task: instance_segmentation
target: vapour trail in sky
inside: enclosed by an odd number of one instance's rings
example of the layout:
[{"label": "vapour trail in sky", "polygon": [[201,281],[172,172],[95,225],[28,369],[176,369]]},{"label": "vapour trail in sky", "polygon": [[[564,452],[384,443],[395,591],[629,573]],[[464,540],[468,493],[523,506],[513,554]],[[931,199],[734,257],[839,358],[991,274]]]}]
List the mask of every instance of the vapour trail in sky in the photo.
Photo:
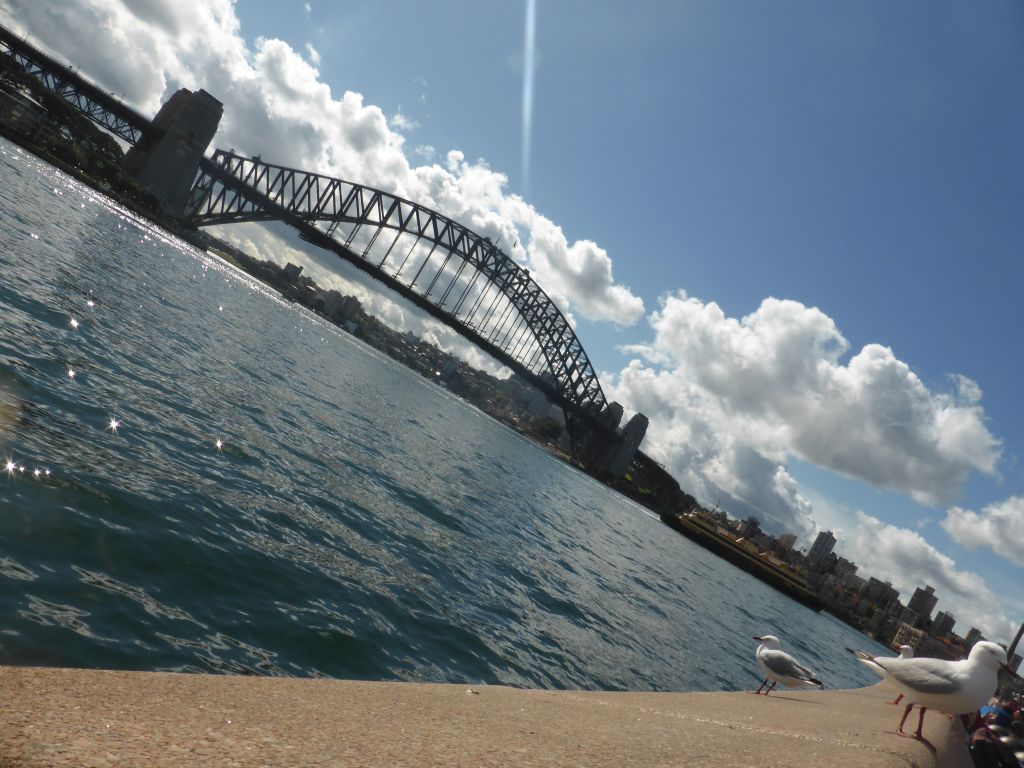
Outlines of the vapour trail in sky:
[{"label": "vapour trail in sky", "polygon": [[536,0],[527,0],[524,49],[523,94],[522,157],[522,180],[524,197],[528,195],[529,189],[529,178],[531,143],[535,57]]}]

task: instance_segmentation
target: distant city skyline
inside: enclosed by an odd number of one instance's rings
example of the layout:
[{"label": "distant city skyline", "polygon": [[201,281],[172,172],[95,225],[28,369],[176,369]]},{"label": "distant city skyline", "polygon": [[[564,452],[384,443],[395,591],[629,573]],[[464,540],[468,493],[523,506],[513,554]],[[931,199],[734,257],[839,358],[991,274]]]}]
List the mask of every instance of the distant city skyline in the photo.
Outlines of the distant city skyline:
[{"label": "distant city skyline", "polygon": [[[823,529],[835,532],[835,552],[908,594],[923,584],[934,585],[940,609],[1004,642],[1024,617],[1024,467],[1024,416],[1018,402],[1017,317],[1024,166],[1023,52],[1018,40],[1024,9],[1009,1],[968,8],[952,3],[743,5],[644,2],[639,12],[579,3],[516,3],[484,8],[464,0],[411,8],[399,3],[154,2],[135,9],[118,0],[71,0],[56,10],[21,0],[0,0],[1,20],[149,115],[178,87],[204,88],[226,105],[216,144],[391,190],[439,210],[502,244],[572,316],[609,397],[651,418],[644,449],[678,477],[684,489],[740,518],[755,514],[777,533],[790,529],[808,543]],[[324,256],[272,229],[251,225],[222,233],[253,255],[304,264],[320,283],[355,295],[393,327],[409,329],[483,366],[481,355]]]}]

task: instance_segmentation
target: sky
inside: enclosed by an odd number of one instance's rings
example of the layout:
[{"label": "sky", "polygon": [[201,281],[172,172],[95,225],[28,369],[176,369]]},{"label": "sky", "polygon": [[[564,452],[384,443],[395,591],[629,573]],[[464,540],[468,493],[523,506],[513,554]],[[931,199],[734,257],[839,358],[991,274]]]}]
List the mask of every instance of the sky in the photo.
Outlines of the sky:
[{"label": "sky", "polygon": [[[1024,275],[1024,6],[1017,2],[735,2],[534,0],[409,2],[254,0],[65,0],[60,3],[0,0],[0,20],[148,115],[179,87],[204,88],[226,105],[215,146],[385,189],[424,204],[495,240],[523,265],[571,319],[609,398],[651,419],[643,447],[703,502],[741,518],[754,513],[773,532],[796,532],[805,547],[821,529],[835,532],[837,553],[859,564],[859,575],[889,579],[907,602],[915,587],[931,584],[962,635],[972,626],[1005,643],[1024,619],[1024,417],[1018,401],[1024,363],[1018,295]],[[241,224],[218,233],[260,257],[302,262],[318,282],[356,294],[378,316],[483,365],[488,363],[459,339],[278,228]]]}]

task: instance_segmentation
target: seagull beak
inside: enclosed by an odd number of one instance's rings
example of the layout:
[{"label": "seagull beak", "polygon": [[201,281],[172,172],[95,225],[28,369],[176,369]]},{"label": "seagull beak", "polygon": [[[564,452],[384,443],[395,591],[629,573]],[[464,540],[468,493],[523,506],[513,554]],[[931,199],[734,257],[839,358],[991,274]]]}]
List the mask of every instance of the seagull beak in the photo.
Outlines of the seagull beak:
[{"label": "seagull beak", "polygon": [[757,636],[753,636],[752,640],[753,639],[759,641],[763,641],[763,637]]}]

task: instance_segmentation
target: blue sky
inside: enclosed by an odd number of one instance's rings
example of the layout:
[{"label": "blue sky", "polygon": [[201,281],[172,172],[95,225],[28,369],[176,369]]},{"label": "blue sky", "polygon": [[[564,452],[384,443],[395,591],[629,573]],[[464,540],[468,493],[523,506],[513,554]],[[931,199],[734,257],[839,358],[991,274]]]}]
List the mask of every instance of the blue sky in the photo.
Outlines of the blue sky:
[{"label": "blue sky", "polygon": [[[914,586],[931,583],[963,633],[972,622],[1004,640],[1024,617],[1024,417],[1019,406],[1019,302],[1024,244],[1024,8],[1019,3],[887,2],[638,2],[627,4],[537,0],[529,169],[524,169],[523,96],[527,2],[210,2],[71,0],[59,12],[20,0],[0,0],[0,18],[149,113],[177,86],[205,87],[227,105],[217,146],[237,146],[283,163],[331,173],[416,197],[473,227],[523,243],[519,257],[569,312],[609,394],[653,419],[645,447],[705,501],[809,536],[826,527],[839,534],[838,550],[909,595]],[[232,237],[262,254],[304,260],[324,283],[322,262],[262,231],[237,229]],[[357,292],[385,318],[418,331],[428,328],[362,283]],[[428,329],[440,343],[457,344],[440,329]]]}]

